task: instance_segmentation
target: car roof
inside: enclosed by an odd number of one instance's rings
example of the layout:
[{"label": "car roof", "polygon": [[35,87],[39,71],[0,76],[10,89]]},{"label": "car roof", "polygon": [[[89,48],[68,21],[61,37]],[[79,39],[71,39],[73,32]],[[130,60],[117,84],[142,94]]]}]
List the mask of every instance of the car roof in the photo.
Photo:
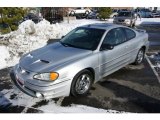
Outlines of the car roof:
[{"label": "car roof", "polygon": [[90,24],[82,26],[81,27],[89,28],[102,29],[107,30],[111,28],[121,27],[125,27],[124,26],[111,23],[97,23],[93,24]]}]

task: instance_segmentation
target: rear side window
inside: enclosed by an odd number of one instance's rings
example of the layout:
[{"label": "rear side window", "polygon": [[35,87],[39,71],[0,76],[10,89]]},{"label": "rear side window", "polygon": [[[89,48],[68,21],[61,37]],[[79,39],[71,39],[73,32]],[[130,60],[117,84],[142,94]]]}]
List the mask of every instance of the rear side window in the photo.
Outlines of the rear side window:
[{"label": "rear side window", "polygon": [[126,41],[126,39],[123,29],[119,28],[115,28],[109,31],[104,39],[103,44],[105,44],[114,45],[114,46],[122,43]]},{"label": "rear side window", "polygon": [[132,30],[127,28],[124,28],[126,34],[127,40],[130,40],[136,37],[136,33]]}]

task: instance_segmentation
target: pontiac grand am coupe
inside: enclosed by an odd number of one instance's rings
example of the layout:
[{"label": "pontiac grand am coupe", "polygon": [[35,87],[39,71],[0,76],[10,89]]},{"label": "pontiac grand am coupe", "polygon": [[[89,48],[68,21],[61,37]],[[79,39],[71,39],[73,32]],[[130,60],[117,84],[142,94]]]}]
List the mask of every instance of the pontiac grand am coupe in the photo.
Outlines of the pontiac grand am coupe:
[{"label": "pontiac grand am coupe", "polygon": [[13,82],[20,90],[29,95],[34,97],[45,98],[52,97],[52,98],[71,95],[75,96],[79,96],[87,94],[92,84],[100,80],[104,77],[110,74],[131,63],[138,64],[142,63],[145,53],[148,49],[149,44],[148,39],[148,35],[145,31],[132,29],[124,26],[111,24],[101,23],[96,24],[91,24],[79,27],[71,31],[58,42],[45,46],[39,49],[33,51],[25,55],[20,59],[19,63],[13,69],[11,73],[11,77]]}]

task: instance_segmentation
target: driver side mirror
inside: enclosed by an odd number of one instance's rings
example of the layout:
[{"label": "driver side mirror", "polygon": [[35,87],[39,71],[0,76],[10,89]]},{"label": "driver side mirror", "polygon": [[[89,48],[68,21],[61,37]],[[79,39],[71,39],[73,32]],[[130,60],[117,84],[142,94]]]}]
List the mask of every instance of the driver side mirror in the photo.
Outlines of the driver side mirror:
[{"label": "driver side mirror", "polygon": [[106,44],[102,44],[101,49],[100,47],[100,51],[106,50],[110,50],[114,49],[114,45]]}]

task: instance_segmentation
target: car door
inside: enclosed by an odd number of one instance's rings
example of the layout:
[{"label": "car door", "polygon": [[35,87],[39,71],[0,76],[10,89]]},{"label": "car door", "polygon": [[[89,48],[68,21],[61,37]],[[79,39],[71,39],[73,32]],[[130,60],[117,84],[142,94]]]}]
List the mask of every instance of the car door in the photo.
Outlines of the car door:
[{"label": "car door", "polygon": [[[128,43],[126,43],[126,37],[124,32],[122,28],[120,27],[118,28],[114,28],[107,32],[107,33],[102,43],[99,54],[99,59],[100,67],[99,71],[101,76],[103,77],[110,74],[119,69],[123,67],[127,64],[128,64],[130,59],[129,56],[128,52],[127,52],[129,48]],[[105,45],[110,45],[114,47],[112,50],[107,50],[109,49],[102,50],[102,47]]]}]

